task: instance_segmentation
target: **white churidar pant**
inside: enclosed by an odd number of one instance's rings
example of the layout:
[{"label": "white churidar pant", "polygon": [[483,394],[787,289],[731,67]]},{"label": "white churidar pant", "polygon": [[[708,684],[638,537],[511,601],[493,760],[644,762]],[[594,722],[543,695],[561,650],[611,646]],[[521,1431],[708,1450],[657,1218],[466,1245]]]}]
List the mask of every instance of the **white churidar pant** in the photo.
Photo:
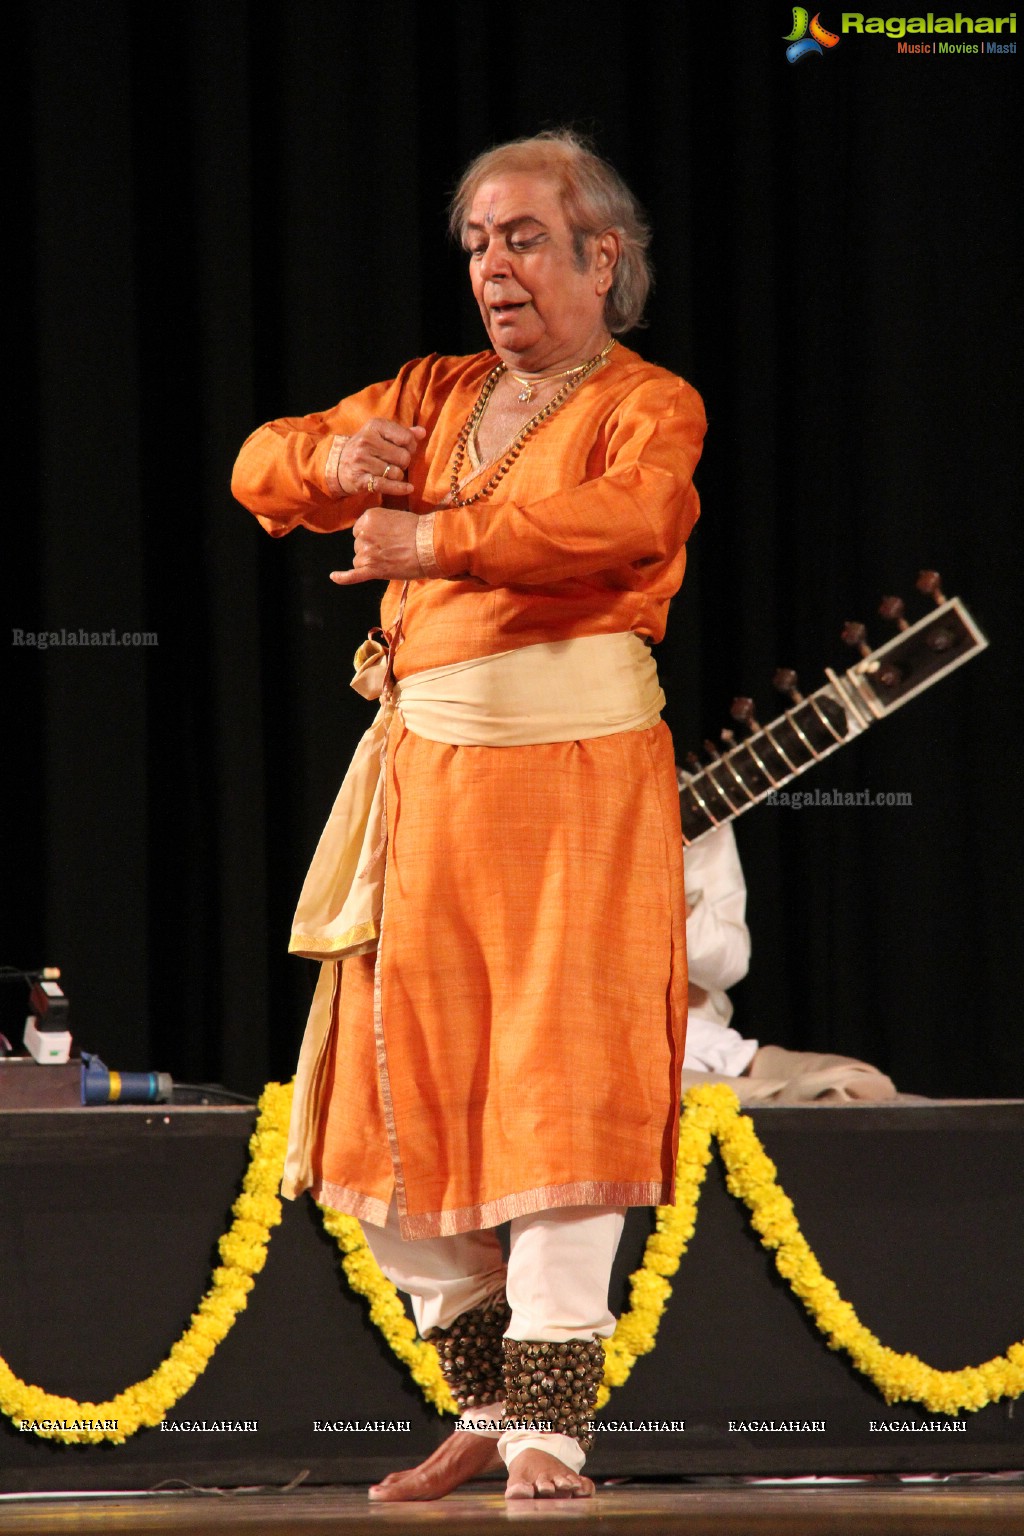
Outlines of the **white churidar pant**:
[{"label": "white churidar pant", "polygon": [[[504,1288],[512,1314],[506,1337],[518,1341],[564,1342],[574,1338],[609,1337],[616,1321],[607,1306],[611,1269],[624,1224],[625,1210],[594,1207],[575,1207],[543,1211],[511,1220],[508,1265],[494,1229],[406,1242],[399,1234],[396,1209],[393,1202],[384,1228],[365,1223],[362,1231],[384,1275],[409,1297],[420,1334],[450,1326],[462,1314]],[[477,1430],[494,1436],[507,1467],[520,1452],[533,1447],[545,1450],[578,1472],[583,1466],[584,1454],[574,1437],[527,1430]],[[501,1403],[461,1414],[466,1427],[499,1421],[504,1411]]]}]

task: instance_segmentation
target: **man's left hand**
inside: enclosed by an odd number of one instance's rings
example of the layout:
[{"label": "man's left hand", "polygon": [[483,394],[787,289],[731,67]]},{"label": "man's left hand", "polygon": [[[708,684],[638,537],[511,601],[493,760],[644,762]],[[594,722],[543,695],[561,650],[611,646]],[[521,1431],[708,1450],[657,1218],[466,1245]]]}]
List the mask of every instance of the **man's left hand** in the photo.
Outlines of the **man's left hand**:
[{"label": "man's left hand", "polygon": [[331,572],[330,581],[340,585],[351,585],[373,580],[411,580],[420,578],[423,573],[416,547],[417,514],[398,509],[375,506],[364,511],[353,526],[355,548],[352,569]]}]

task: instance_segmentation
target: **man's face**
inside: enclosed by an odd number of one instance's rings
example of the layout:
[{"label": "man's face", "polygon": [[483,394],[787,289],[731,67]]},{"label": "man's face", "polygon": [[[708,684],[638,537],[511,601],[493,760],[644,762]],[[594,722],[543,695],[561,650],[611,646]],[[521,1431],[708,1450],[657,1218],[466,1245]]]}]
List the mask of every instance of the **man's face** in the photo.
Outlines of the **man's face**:
[{"label": "man's face", "polygon": [[600,265],[596,242],[588,240],[582,272],[575,260],[572,237],[554,180],[521,171],[496,177],[481,184],[472,201],[465,234],[473,291],[492,345],[510,367],[535,372],[579,362],[604,342],[604,294],[611,276],[606,264]]}]

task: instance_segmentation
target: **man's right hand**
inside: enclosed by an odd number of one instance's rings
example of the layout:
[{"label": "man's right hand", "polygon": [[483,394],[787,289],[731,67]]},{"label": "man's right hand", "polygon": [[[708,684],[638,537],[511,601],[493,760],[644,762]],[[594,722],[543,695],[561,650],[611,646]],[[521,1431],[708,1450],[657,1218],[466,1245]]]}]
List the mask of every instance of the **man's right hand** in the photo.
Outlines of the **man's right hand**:
[{"label": "man's right hand", "polygon": [[420,426],[407,427],[396,422],[380,418],[371,418],[355,433],[348,438],[338,460],[336,477],[345,495],[380,494],[407,496],[415,489],[406,477],[408,467],[426,434],[426,429]]}]

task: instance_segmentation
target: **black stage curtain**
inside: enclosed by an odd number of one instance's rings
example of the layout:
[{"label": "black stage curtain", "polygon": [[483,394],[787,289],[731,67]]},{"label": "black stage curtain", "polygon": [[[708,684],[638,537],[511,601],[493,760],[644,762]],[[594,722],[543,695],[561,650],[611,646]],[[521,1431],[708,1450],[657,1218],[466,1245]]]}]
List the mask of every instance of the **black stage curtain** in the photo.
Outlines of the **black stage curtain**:
[{"label": "black stage curtain", "polygon": [[[822,57],[786,62],[791,6],[524,2],[509,8],[340,0],[202,0],[164,5],[41,0],[10,15],[7,84],[19,127],[6,246],[18,265],[6,316],[15,399],[6,476],[4,962],[63,965],[77,1043],[121,1068],[153,1067],[246,1090],[291,1072],[313,976],[284,952],[292,903],[367,708],[347,687],[350,653],[371,623],[377,591],[338,592],[326,579],[352,546],[302,533],[272,542],[229,496],[228,477],[240,441],[262,419],[321,408],[425,350],[472,351],[483,343],[460,257],[445,241],[445,197],[466,160],[492,142],[567,122],[593,133],[651,211],[658,284],[640,350],[695,382],[711,422],[699,479],[705,512],[660,661],[680,754],[726,724],[733,694],[754,695],[762,720],[778,711],[770,674],[792,664],[806,686],[851,658],[837,640],[844,619],[864,619],[875,644],[887,635],[874,607],[890,591],[909,597],[918,567],[936,567],[988,632],[992,648],[801,781],[809,788],[910,792],[912,807],[757,809],[737,826],[749,881],[755,962],[736,996],[739,1027],[765,1041],[866,1055],[909,1090],[946,1096],[1020,1094],[1024,1051],[1016,1007],[1021,840],[1017,770],[1020,380],[1014,150],[1018,57],[903,55],[892,38],[846,36]],[[155,632],[153,647],[19,647],[15,630]],[[25,999],[5,988],[4,1022],[19,1034]]]}]

